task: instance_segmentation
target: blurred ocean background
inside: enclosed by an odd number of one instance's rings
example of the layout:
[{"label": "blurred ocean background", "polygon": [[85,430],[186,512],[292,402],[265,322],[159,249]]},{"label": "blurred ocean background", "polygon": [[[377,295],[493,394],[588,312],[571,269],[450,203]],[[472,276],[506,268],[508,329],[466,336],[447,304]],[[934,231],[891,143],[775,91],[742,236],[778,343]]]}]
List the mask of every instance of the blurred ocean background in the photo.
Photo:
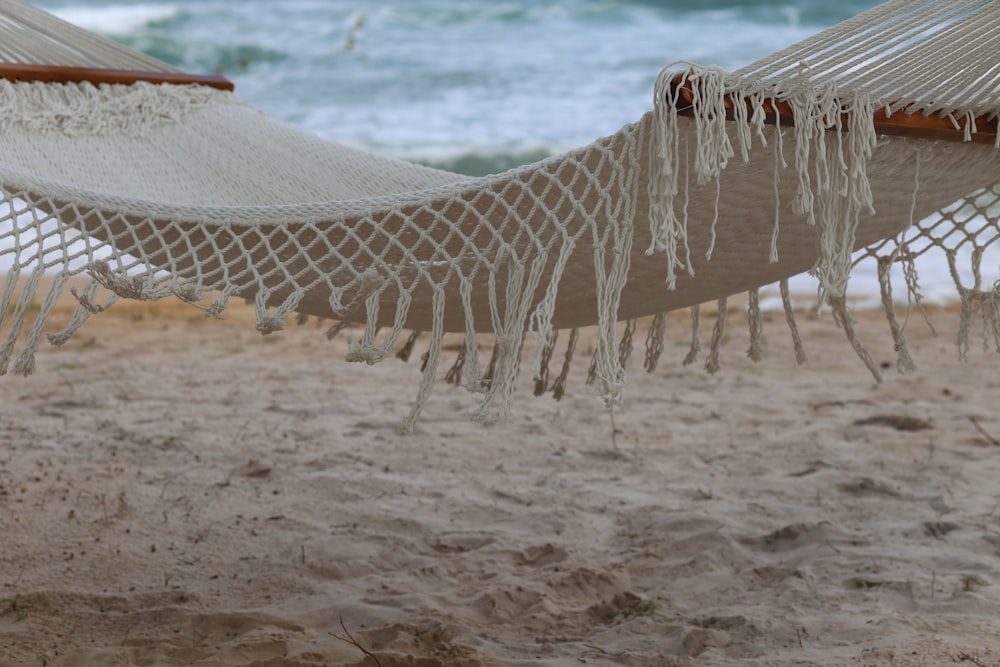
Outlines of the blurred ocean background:
[{"label": "blurred ocean background", "polygon": [[659,70],[676,59],[737,68],[871,6],[875,2],[807,0],[425,0],[172,0],[161,2],[101,2],[93,0],[48,0],[35,4],[81,26],[106,35],[187,71],[223,74],[235,82],[237,95],[280,119],[338,142],[472,174],[491,173],[585,144],[639,118],[652,104],[652,87]]},{"label": "blurred ocean background", "polygon": [[[103,34],[190,72],[222,74],[234,81],[238,95],[277,118],[337,142],[470,175],[493,173],[589,143],[635,120],[652,107],[652,85],[663,66],[682,60],[737,69],[877,4],[874,0],[505,0],[178,0],[150,1],[46,0],[33,3],[78,25]],[[920,262],[921,292],[928,298],[954,298],[954,288],[943,255],[938,254]],[[852,277],[851,292],[874,298],[878,291],[873,262]],[[813,292],[816,282],[805,275],[792,282],[796,292]],[[998,264],[991,249],[986,264],[995,272]]]}]

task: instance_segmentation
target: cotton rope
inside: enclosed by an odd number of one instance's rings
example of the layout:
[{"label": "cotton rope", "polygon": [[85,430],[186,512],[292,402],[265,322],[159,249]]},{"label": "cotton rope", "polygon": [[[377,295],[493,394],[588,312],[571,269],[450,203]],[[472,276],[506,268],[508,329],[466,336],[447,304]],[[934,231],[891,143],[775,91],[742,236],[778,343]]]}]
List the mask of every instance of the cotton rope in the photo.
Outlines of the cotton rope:
[{"label": "cotton rope", "polygon": [[[638,319],[651,316],[643,365],[650,371],[660,363],[667,310],[692,309],[691,347],[684,363],[694,363],[701,350],[697,323],[714,300],[717,313],[705,366],[717,372],[731,295],[749,291],[750,358],[763,359],[759,287],[778,282],[797,361],[806,361],[786,278],[807,270],[816,275],[823,300],[872,374],[881,373],[854,331],[847,298],[849,279],[859,263],[873,260],[901,371],[912,367],[903,323],[897,320],[889,267],[904,266],[906,301],[921,306],[914,260],[936,248],[944,252],[961,301],[959,349],[964,353],[975,328],[1000,349],[1000,290],[983,270],[983,250],[1000,239],[1000,155],[996,122],[1000,108],[1000,3],[966,0],[893,0],[736,72],[682,63],[663,70],[655,85],[653,110],[618,132],[572,152],[493,176],[471,178],[376,156],[329,142],[276,122],[226,91],[200,85],[56,83],[0,80],[0,263],[10,267],[0,287],[0,372],[29,373],[58,295],[70,288],[79,303],[66,328],[47,336],[56,345],[119,298],[151,300],[174,295],[216,317],[234,297],[254,303],[261,334],[278,332],[292,314],[334,319],[330,338],[352,326],[365,327],[348,345],[347,359],[376,364],[394,353],[407,359],[422,339],[428,345],[416,401],[400,428],[412,431],[438,377],[445,334],[465,334],[458,359],[445,366],[447,379],[483,395],[475,417],[487,421],[507,416],[528,338],[535,341],[531,368],[537,393],[564,395],[581,328],[596,325],[590,388],[612,406],[621,400]],[[14,0],[0,0],[0,60],[12,63],[172,73],[175,69]],[[899,120],[909,113],[941,118],[966,141],[940,142],[884,134],[875,117]],[[491,356],[480,355],[481,333],[494,336]],[[561,352],[556,348],[559,329],[572,329]],[[85,287],[69,286],[75,276],[87,276]]]}]

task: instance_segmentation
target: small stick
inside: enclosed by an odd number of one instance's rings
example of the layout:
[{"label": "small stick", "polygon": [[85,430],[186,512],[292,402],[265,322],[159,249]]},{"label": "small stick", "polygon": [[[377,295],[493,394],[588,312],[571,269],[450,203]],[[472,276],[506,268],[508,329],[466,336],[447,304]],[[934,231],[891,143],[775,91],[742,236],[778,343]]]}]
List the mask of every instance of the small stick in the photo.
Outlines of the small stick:
[{"label": "small stick", "polygon": [[969,661],[978,667],[990,667],[980,660],[977,655],[967,653],[963,651],[957,655],[957,661]]},{"label": "small stick", "polygon": [[327,633],[334,638],[354,646],[362,652],[366,657],[371,659],[375,663],[376,667],[383,667],[378,657],[372,653],[359,643],[345,626],[342,616],[339,619],[340,625],[347,637],[343,638],[331,632]]},{"label": "small stick", "polygon": [[600,647],[587,643],[583,643],[583,646],[590,649],[595,650],[605,655],[610,654],[606,650]]},{"label": "small stick", "polygon": [[999,441],[988,433],[985,430],[979,423],[977,419],[973,416],[967,417],[976,429],[991,445],[995,446],[1000,447],[1000,441]]}]

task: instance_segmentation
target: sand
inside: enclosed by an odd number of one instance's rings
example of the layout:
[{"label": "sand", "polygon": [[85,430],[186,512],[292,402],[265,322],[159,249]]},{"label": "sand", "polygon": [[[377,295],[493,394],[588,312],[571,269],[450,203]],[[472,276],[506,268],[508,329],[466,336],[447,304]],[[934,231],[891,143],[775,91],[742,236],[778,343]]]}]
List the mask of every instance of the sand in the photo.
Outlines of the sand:
[{"label": "sand", "polygon": [[[611,415],[584,388],[585,363],[576,368],[563,401],[531,398],[529,376],[508,421],[486,427],[467,419],[476,397],[439,384],[414,435],[396,435],[419,382],[419,363],[390,360],[373,367],[342,362],[346,340],[327,341],[313,323],[261,338],[244,310],[231,311],[225,321],[206,321],[186,306],[120,304],[92,320],[64,348],[42,348],[35,376],[0,380],[0,665],[185,665],[502,666],[839,665],[880,666],[1000,665],[1000,358],[974,349],[969,364],[956,361],[953,312],[937,312],[938,338],[915,320],[907,330],[921,371],[875,384],[829,318],[799,318],[810,362],[797,369],[780,315],[765,325],[765,363],[747,360],[744,316],[733,313],[720,375],[682,366],[688,321],[673,317],[662,367],[650,376],[633,366],[624,406]],[[861,312],[858,325],[880,363],[893,361],[880,314]]]}]

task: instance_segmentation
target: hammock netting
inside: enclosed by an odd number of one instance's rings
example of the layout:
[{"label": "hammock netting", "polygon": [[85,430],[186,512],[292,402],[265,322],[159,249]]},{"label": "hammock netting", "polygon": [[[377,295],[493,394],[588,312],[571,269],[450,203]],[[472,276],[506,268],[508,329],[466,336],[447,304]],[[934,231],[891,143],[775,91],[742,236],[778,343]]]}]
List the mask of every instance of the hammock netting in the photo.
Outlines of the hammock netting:
[{"label": "hammock netting", "polygon": [[[122,298],[146,300],[175,296],[217,316],[234,297],[254,302],[261,333],[277,331],[294,314],[333,319],[332,334],[351,324],[365,327],[348,351],[349,360],[376,363],[422,331],[428,348],[423,379],[403,429],[411,429],[440,371],[442,339],[448,331],[466,335],[457,368],[467,389],[483,392],[480,416],[505,415],[521,366],[525,338],[538,339],[532,367],[540,389],[562,394],[579,327],[598,327],[591,371],[594,391],[612,403],[619,401],[636,320],[651,315],[646,367],[654,367],[662,349],[663,313],[717,300],[723,323],[727,296],[750,292],[751,356],[761,355],[757,288],[780,281],[793,336],[795,331],[786,279],[809,270],[817,277],[821,296],[872,373],[880,372],[854,334],[846,299],[849,278],[859,262],[875,262],[901,370],[912,366],[892,301],[900,295],[920,303],[914,259],[936,248],[944,252],[962,303],[962,347],[975,317],[1000,347],[999,293],[982,255],[1000,234],[1000,153],[996,128],[1000,102],[1000,5],[994,2],[893,0],[735,73],[683,63],[665,69],[655,86],[653,111],[616,133],[577,150],[495,176],[472,178],[380,157],[327,141],[275,121],[219,86],[172,81],[177,70],[14,0],[0,2],[0,191],[0,265],[8,269],[0,290],[0,372],[30,373],[42,338],[60,345],[90,316]],[[86,279],[67,329],[45,333],[56,300],[76,275]],[[144,73],[134,83],[89,76],[95,71]],[[893,291],[889,267],[902,263],[906,280]],[[493,335],[492,351],[480,352],[480,334]],[[548,364],[565,358],[563,373],[550,377]],[[716,339],[705,363],[713,371],[718,363]],[[569,341],[554,355],[559,329]]]}]

